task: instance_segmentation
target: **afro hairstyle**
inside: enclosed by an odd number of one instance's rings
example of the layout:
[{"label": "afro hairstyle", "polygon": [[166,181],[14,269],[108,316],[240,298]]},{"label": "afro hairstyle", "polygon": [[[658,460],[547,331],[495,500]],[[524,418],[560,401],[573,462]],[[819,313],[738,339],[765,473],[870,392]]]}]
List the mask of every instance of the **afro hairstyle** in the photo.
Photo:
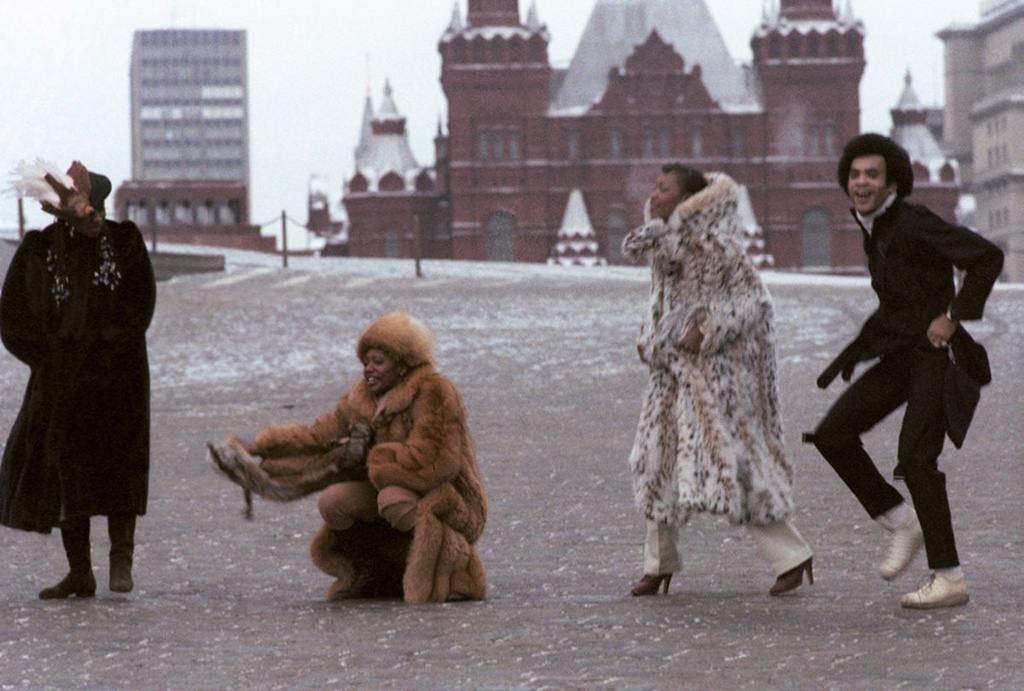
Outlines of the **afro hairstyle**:
[{"label": "afro hairstyle", "polygon": [[896,184],[898,197],[908,197],[913,191],[914,177],[909,155],[906,150],[890,138],[876,133],[866,133],[854,137],[845,146],[837,167],[837,181],[842,191],[847,192],[849,175],[853,160],[862,156],[879,155],[884,158],[886,165],[886,184]]}]

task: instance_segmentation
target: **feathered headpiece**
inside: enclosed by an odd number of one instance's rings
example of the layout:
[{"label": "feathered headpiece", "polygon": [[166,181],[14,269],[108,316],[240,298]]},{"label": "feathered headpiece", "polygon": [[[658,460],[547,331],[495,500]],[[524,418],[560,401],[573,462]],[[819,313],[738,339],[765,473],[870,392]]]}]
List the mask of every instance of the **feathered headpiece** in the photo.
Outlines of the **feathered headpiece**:
[{"label": "feathered headpiece", "polygon": [[24,197],[30,197],[42,202],[49,202],[55,206],[60,206],[60,198],[56,190],[44,179],[47,174],[52,175],[55,179],[66,187],[73,188],[74,184],[71,176],[61,171],[52,163],[38,157],[33,165],[22,160],[11,172],[10,187],[6,190],[9,194]]},{"label": "feathered headpiece", "polygon": [[104,212],[105,200],[113,188],[108,177],[90,171],[79,161],[74,161],[65,174],[50,162],[38,158],[34,165],[22,161],[12,172],[13,177],[9,189],[18,196],[28,196],[39,200],[44,211],[65,219],[83,219],[92,216],[95,211]]}]

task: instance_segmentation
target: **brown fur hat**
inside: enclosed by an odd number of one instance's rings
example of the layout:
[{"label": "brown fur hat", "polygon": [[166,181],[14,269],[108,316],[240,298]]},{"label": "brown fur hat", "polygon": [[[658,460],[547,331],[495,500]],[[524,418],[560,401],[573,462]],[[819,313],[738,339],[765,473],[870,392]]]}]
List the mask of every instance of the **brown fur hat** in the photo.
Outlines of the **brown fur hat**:
[{"label": "brown fur hat", "polygon": [[434,338],[431,332],[422,322],[402,311],[396,311],[375,320],[364,330],[357,343],[356,350],[359,360],[363,361],[368,350],[375,348],[387,352],[393,359],[409,367],[414,367],[428,363],[434,365]]}]

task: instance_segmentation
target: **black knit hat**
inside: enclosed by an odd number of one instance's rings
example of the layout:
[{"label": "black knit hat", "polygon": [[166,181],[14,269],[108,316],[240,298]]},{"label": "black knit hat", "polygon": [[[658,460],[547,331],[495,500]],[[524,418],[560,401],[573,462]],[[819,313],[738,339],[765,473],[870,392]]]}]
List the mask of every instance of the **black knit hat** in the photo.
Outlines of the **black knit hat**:
[{"label": "black knit hat", "polygon": [[886,160],[886,184],[896,183],[898,197],[907,197],[913,192],[914,175],[909,155],[906,150],[890,138],[876,133],[866,133],[854,137],[845,146],[837,168],[837,180],[841,189],[847,193],[849,174],[853,160],[861,156],[880,155]]},{"label": "black knit hat", "polygon": [[90,186],[89,203],[94,209],[101,210],[105,210],[105,200],[109,195],[112,190],[112,184],[109,178],[101,174],[95,173],[90,171],[88,174],[90,179]]}]

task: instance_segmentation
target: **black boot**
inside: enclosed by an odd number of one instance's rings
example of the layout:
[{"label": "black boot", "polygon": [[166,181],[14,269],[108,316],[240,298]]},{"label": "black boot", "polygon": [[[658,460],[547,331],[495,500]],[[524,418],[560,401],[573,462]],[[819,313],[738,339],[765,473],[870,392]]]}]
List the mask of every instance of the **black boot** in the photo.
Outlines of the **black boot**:
[{"label": "black boot", "polygon": [[136,519],[135,514],[116,514],[108,516],[107,525],[111,544],[110,553],[110,567],[109,586],[111,591],[125,593],[129,592],[133,589],[132,568]]},{"label": "black boot", "polygon": [[61,526],[61,538],[71,571],[58,583],[39,592],[39,599],[62,599],[74,595],[78,597],[94,597],[96,588],[96,582],[92,570],[90,548],[90,519],[86,517],[73,520]]}]

